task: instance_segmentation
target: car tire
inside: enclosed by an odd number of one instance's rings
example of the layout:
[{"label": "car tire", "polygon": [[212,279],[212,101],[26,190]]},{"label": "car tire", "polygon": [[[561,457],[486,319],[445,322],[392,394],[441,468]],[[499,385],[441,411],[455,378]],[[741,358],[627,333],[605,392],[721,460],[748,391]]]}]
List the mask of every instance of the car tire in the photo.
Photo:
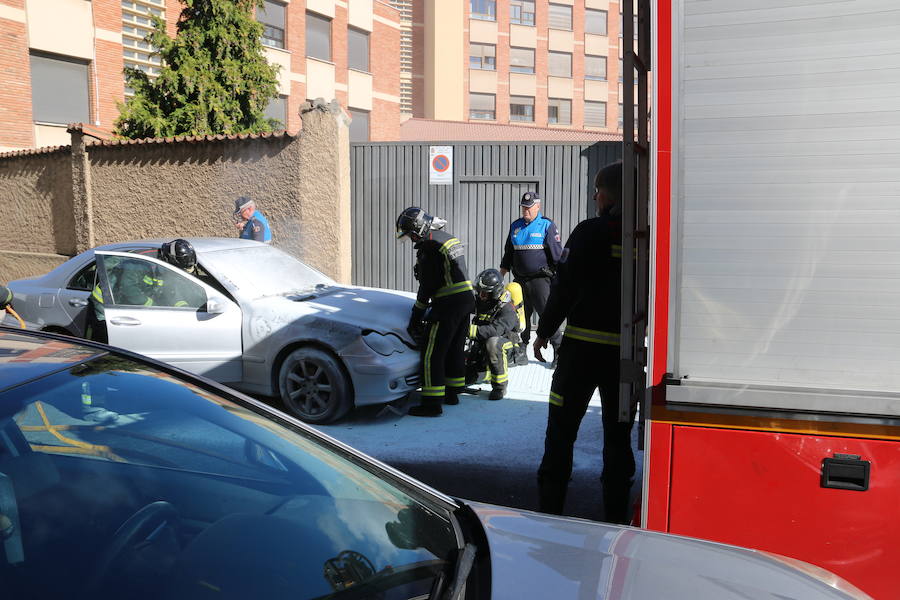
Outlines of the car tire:
[{"label": "car tire", "polygon": [[307,423],[324,424],[333,422],[344,416],[353,406],[350,381],[336,358],[322,350],[310,347],[301,347],[288,354],[282,362],[279,371],[278,380],[280,396],[286,411]]}]

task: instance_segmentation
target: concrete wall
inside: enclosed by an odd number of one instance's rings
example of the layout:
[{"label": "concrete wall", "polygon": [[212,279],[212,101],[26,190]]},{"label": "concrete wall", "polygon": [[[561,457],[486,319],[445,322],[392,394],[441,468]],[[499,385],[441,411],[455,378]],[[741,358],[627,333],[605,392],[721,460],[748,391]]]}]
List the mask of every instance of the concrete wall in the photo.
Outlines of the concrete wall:
[{"label": "concrete wall", "polygon": [[351,271],[349,149],[347,118],[338,104],[308,103],[302,107],[303,130],[300,135],[234,136],[223,139],[152,140],[140,143],[95,140],[76,128],[71,131],[72,146],[51,152],[0,155],[0,195],[9,210],[5,225],[0,231],[0,282],[44,273],[70,256],[94,246],[133,239],[219,236],[238,237],[231,216],[237,196],[251,196],[271,222],[274,244],[341,282],[350,282]]},{"label": "concrete wall", "polygon": [[4,225],[0,230],[0,249],[10,251],[38,252],[60,254],[72,254],[75,250],[71,164],[71,155],[65,148],[54,152],[8,158],[0,161],[0,197],[3,201],[5,214]]}]

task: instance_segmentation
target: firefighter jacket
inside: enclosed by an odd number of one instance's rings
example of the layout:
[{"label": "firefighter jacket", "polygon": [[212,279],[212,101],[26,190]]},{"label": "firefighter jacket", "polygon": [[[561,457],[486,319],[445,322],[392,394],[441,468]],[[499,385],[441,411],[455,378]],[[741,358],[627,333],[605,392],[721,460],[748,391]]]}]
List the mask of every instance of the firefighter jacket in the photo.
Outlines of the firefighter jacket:
[{"label": "firefighter jacket", "polygon": [[483,343],[492,337],[503,337],[509,339],[515,333],[519,331],[519,318],[508,291],[504,293],[499,301],[483,301],[476,297],[475,316],[469,330],[469,337]]},{"label": "firefighter jacket", "polygon": [[522,217],[511,224],[505,245],[500,267],[512,272],[516,278],[525,279],[546,276],[551,276],[562,252],[559,232],[553,221],[538,213],[537,217],[528,224]]},{"label": "firefighter jacket", "polygon": [[612,345],[619,345],[621,301],[621,205],[617,204],[604,210],[601,216],[583,221],[573,231],[560,258],[546,307],[537,331],[539,337],[549,339],[566,318],[568,322],[563,336],[581,341]]},{"label": "firefighter jacket", "polygon": [[434,308],[438,309],[442,304],[456,298],[460,294],[466,294],[471,301],[473,287],[468,278],[465,257],[465,246],[456,238],[443,230],[433,230],[428,233],[427,237],[416,243],[417,259],[416,270],[419,282],[419,287],[411,321],[420,319],[430,302],[434,302]]}]

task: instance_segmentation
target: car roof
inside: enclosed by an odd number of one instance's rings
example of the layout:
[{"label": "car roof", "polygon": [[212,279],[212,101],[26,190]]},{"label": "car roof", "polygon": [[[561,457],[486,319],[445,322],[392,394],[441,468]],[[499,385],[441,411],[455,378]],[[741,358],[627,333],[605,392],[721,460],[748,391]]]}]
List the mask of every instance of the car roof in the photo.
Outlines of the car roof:
[{"label": "car roof", "polygon": [[[197,253],[207,253],[211,252],[270,245],[255,241],[237,238],[211,237],[188,237],[183,239],[191,243]],[[114,251],[132,247],[145,245],[158,247],[165,243],[179,238],[161,238],[157,239],[148,239],[118,242],[97,247],[93,250],[107,250]]]},{"label": "car roof", "polygon": [[10,328],[0,327],[0,381],[0,391],[50,374],[106,353],[103,349],[91,347],[72,341],[56,338],[48,340],[35,335]]}]

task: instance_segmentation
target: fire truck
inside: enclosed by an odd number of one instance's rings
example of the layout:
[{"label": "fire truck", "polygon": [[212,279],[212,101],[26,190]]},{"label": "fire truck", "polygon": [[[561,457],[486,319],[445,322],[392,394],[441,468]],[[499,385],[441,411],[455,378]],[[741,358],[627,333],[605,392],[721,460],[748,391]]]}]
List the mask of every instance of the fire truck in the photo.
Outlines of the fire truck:
[{"label": "fire truck", "polygon": [[769,551],[803,560],[838,574],[876,598],[900,598],[900,274],[900,3],[892,0],[642,0],[623,0],[624,19],[622,52],[625,72],[622,103],[636,110],[624,115],[624,166],[626,175],[624,196],[623,289],[621,414],[627,418],[630,403],[640,403],[644,468],[639,518],[642,527]]}]

